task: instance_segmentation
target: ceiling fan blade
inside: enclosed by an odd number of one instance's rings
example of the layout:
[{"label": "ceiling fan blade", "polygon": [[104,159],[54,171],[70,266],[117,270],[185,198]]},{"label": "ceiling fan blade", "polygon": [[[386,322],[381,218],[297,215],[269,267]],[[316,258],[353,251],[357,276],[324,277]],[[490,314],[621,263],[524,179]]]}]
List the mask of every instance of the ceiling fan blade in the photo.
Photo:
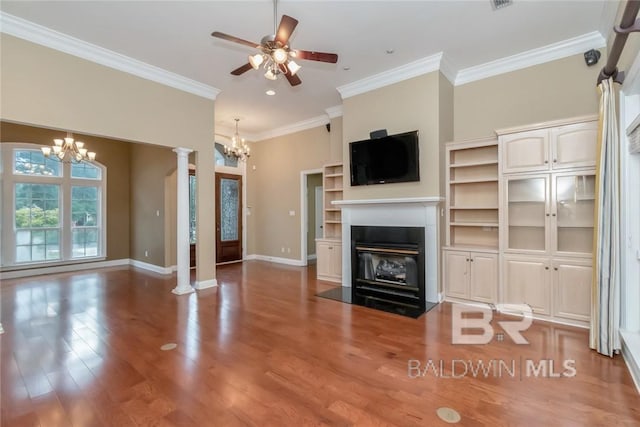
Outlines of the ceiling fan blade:
[{"label": "ceiling fan blade", "polygon": [[232,71],[231,72],[232,75],[236,75],[236,76],[240,75],[253,68],[251,64],[249,63],[246,64]]},{"label": "ceiling fan blade", "polygon": [[336,63],[338,59],[338,55],[331,53],[318,52],[302,50],[295,50],[295,58],[300,58],[298,59],[317,61],[331,63]]},{"label": "ceiling fan blade", "polygon": [[300,78],[296,75],[291,75],[290,71],[287,70],[286,74],[285,72],[284,74],[291,86],[296,86],[302,83]]},{"label": "ceiling fan blade", "polygon": [[287,15],[283,15],[281,21],[277,30],[275,41],[280,42],[283,46],[287,45],[289,39],[292,33],[298,24],[298,20]]},{"label": "ceiling fan blade", "polygon": [[260,44],[252,42],[223,33],[216,31],[211,34],[214,37],[237,43],[246,45],[255,48],[260,48]]}]

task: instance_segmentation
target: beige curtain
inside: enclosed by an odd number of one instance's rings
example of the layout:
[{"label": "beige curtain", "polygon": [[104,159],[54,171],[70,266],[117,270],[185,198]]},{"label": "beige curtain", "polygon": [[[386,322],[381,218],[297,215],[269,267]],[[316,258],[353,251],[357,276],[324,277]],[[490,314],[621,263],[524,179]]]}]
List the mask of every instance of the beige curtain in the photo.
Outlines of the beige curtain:
[{"label": "beige curtain", "polygon": [[620,208],[619,145],[618,124],[616,110],[616,96],[613,78],[601,81],[599,86],[600,94],[600,111],[598,145],[598,157],[596,171],[596,193],[594,221],[593,281],[590,338],[590,347],[602,354],[612,356],[620,347],[619,335],[620,313],[620,274],[621,270],[620,247]]}]

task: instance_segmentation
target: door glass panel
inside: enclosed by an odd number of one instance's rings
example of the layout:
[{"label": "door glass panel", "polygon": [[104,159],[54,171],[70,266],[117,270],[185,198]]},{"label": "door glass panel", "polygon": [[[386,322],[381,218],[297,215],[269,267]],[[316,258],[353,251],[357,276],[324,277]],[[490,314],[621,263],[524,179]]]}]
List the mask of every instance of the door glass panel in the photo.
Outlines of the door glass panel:
[{"label": "door glass panel", "polygon": [[563,252],[589,253],[592,251],[593,239],[594,208],[595,194],[595,175],[577,175],[575,176],[560,176],[556,178],[557,237],[557,250]]},{"label": "door glass panel", "polygon": [[239,180],[222,178],[220,181],[220,195],[221,231],[221,241],[232,241],[239,240],[238,232],[239,228],[239,219],[238,215],[239,211]]},{"label": "door glass panel", "polygon": [[539,250],[544,252],[545,248],[546,184],[545,178],[516,179],[508,181],[508,243],[509,249]]}]

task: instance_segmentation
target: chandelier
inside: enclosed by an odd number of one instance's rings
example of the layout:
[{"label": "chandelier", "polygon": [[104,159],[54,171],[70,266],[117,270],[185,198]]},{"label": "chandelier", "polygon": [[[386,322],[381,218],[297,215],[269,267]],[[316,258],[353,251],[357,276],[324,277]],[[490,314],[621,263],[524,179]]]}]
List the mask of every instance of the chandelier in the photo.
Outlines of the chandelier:
[{"label": "chandelier", "polygon": [[231,140],[232,141],[231,146],[225,145],[224,150],[226,156],[231,158],[235,158],[241,160],[246,160],[250,155],[250,148],[246,144],[244,138],[240,138],[238,130],[238,126],[239,118],[235,118],[236,125],[235,126],[235,132]]},{"label": "chandelier", "polygon": [[79,163],[83,161],[91,161],[95,160],[96,154],[95,152],[90,152],[84,147],[84,143],[80,141],[75,141],[70,132],[67,135],[64,139],[54,139],[54,145],[51,147],[41,147],[42,152],[46,158],[50,158],[65,163]]}]

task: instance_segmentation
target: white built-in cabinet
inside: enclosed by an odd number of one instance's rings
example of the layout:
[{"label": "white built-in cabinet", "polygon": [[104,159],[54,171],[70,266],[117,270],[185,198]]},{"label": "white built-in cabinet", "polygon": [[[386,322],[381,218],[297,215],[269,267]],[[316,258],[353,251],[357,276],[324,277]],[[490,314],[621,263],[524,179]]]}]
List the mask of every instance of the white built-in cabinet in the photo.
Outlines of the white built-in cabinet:
[{"label": "white built-in cabinet", "polygon": [[342,274],[342,242],[341,240],[342,232],[341,209],[331,203],[342,200],[343,196],[343,167],[342,163],[326,164],[323,169],[323,237],[316,239],[317,271],[317,278],[323,280],[331,281],[340,283]]},{"label": "white built-in cabinet", "polygon": [[496,138],[448,143],[446,147],[446,245],[443,251],[443,278],[445,295],[449,298],[496,303],[498,291],[499,197],[499,167],[498,142]]},{"label": "white built-in cabinet", "polygon": [[497,296],[498,270],[498,257],[497,253],[476,252],[468,252],[448,249],[443,251],[444,257],[444,267],[443,272],[445,279],[445,285],[447,296],[461,299],[485,302],[490,303],[495,303]]},{"label": "white built-in cabinet", "polygon": [[317,275],[318,279],[336,282],[341,282],[341,276],[342,256],[341,243],[334,240],[318,239],[316,243],[317,267]]},{"label": "white built-in cabinet", "polygon": [[589,321],[592,273],[591,261],[593,246],[595,196],[595,167],[597,136],[597,123],[591,119],[531,130],[510,131],[499,135],[501,154],[501,210],[502,214],[500,237],[502,303],[525,303],[530,305],[535,315],[551,320],[584,325]]},{"label": "white built-in cabinet", "polygon": [[442,254],[444,292],[447,299],[493,303],[525,303],[530,305],[537,318],[586,326],[590,317],[590,309],[595,196],[595,172],[597,141],[597,122],[594,116],[496,131],[499,138],[448,143],[446,151],[446,242]]}]

